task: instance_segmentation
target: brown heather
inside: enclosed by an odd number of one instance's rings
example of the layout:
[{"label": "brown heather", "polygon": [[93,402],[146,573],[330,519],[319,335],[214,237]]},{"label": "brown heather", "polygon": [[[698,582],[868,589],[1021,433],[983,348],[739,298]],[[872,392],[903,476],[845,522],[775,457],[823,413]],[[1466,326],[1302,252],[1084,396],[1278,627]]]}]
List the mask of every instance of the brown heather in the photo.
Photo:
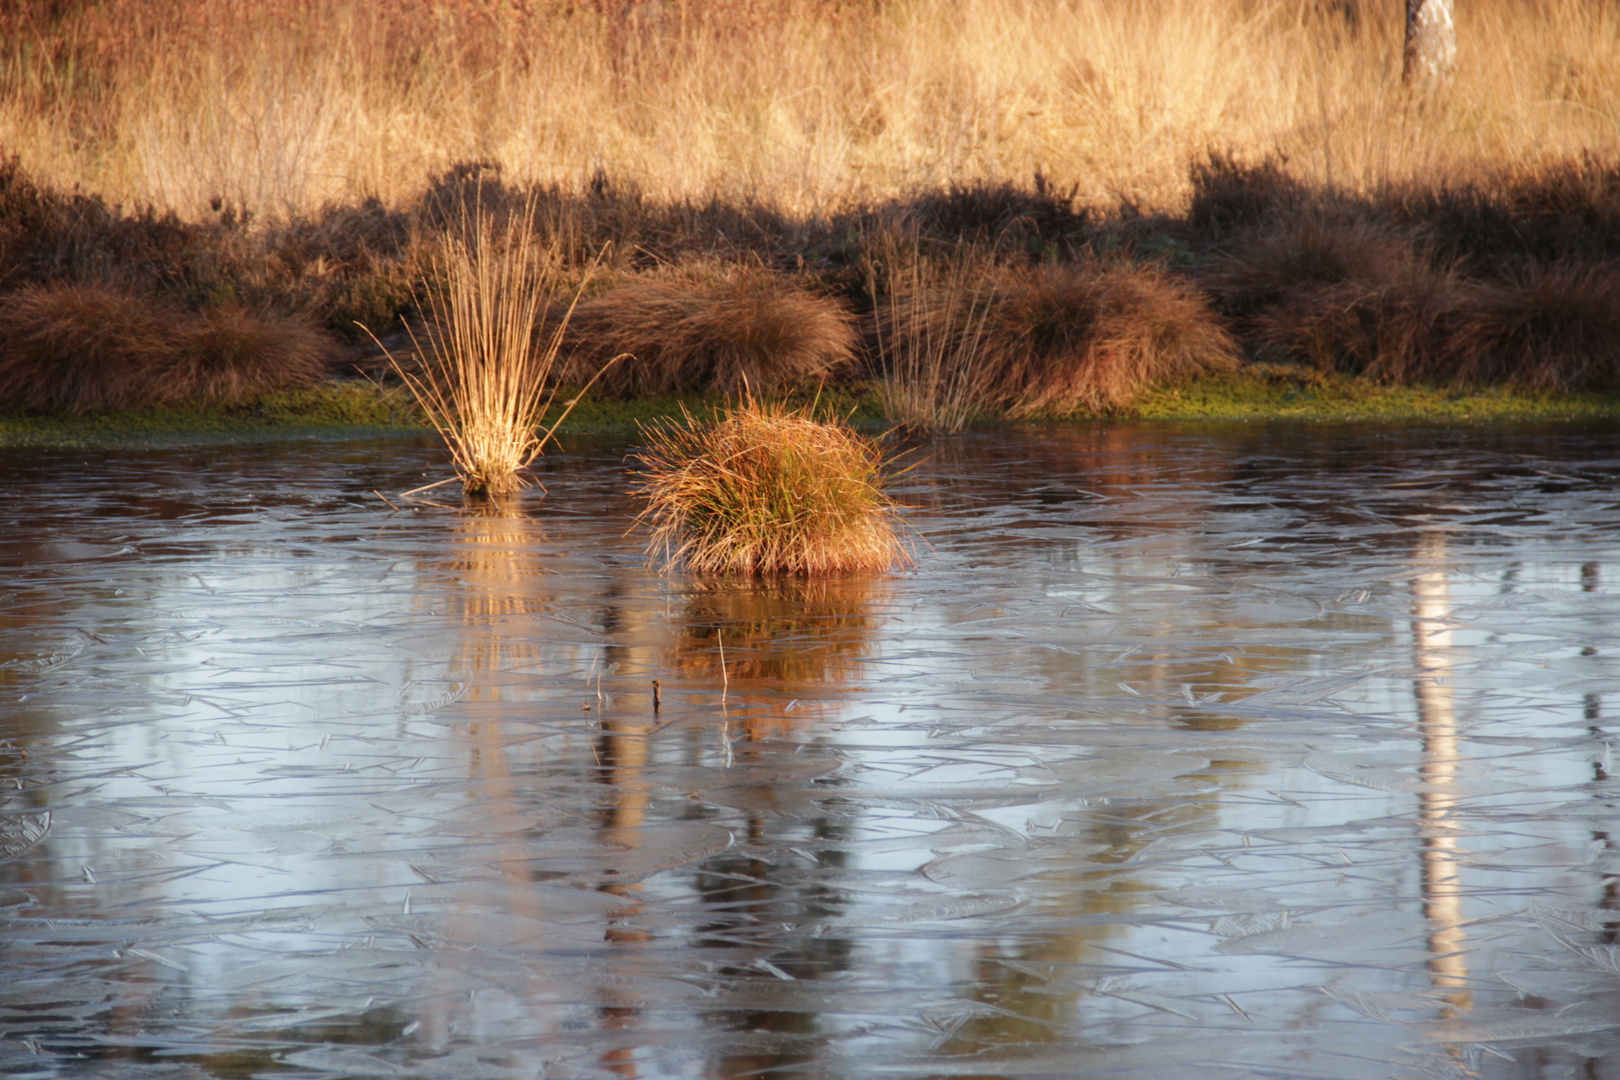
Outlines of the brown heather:
[{"label": "brown heather", "polygon": [[182,404],[220,405],[246,401],[266,392],[312,383],[326,374],[331,351],[328,338],[304,318],[228,305],[195,314],[168,302],[112,284],[33,285],[0,300],[0,400],[18,410],[75,414]]}]

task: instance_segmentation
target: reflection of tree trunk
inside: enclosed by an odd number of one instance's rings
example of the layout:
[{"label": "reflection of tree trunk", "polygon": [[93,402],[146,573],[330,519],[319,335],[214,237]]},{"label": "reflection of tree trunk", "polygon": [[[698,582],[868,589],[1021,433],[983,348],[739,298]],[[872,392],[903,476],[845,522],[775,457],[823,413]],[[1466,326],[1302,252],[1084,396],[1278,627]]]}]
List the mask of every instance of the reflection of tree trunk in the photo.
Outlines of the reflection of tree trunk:
[{"label": "reflection of tree trunk", "polygon": [[[1607,735],[1603,725],[1602,695],[1594,692],[1585,695],[1583,703],[1583,716],[1601,751],[1593,767],[1595,781],[1601,784],[1609,779]],[[1620,879],[1607,875],[1598,906],[1608,911],[1620,911]],[[1595,562],[1581,565],[1580,581],[1582,593],[1596,592],[1601,583],[1601,565]],[[1601,941],[1607,945],[1620,944],[1620,917],[1608,921],[1601,935]],[[1614,842],[1607,830],[1593,830],[1593,840],[1607,850],[1613,850]],[[1597,656],[1596,646],[1587,645],[1580,650],[1583,657]]]},{"label": "reflection of tree trunk", "polygon": [[1409,85],[1430,85],[1444,80],[1455,66],[1456,56],[1455,30],[1451,0],[1406,0],[1406,8],[1403,59],[1403,82]]},{"label": "reflection of tree trunk", "polygon": [[1422,745],[1420,804],[1423,912],[1430,925],[1428,966],[1434,986],[1454,991],[1446,999],[1459,1010],[1469,1006],[1467,958],[1462,923],[1461,853],[1458,848],[1456,777],[1458,757],[1458,739],[1452,687],[1446,680],[1452,669],[1449,583],[1443,567],[1438,565],[1446,552],[1443,532],[1425,535],[1419,549],[1419,561],[1436,566],[1412,579],[1414,658],[1414,688]]}]

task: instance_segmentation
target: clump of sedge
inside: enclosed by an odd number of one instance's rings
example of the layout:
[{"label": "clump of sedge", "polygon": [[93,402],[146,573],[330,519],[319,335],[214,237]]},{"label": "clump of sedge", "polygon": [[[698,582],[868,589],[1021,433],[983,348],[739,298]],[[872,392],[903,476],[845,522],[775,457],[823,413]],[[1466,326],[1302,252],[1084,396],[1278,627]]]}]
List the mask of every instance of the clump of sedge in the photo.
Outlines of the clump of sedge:
[{"label": "clump of sedge", "polygon": [[702,426],[687,413],[683,422],[666,422],[643,429],[646,448],[639,456],[644,473],[637,491],[648,502],[637,521],[652,528],[651,550],[665,553],[666,568],[681,565],[698,574],[815,575],[849,571],[880,571],[911,560],[893,522],[894,503],[881,490],[885,462],[880,446],[843,423],[816,420],[809,410],[747,400]]}]

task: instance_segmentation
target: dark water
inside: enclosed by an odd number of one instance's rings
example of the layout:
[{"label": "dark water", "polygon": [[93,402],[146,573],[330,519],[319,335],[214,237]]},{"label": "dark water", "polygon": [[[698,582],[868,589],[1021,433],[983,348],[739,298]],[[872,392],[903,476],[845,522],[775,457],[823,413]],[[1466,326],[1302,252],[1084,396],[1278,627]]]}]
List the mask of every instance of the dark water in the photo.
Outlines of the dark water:
[{"label": "dark water", "polygon": [[1620,775],[1620,432],[1569,428],[1521,431],[1101,426],[976,435],[938,446],[899,491],[919,540],[915,573],[813,585],[721,587],[650,572],[632,535],[621,445],[581,442],[546,462],[550,498],[483,514],[430,506],[394,514],[376,496],[435,478],[443,454],[427,444],[317,444],[104,455],[12,454],[0,467],[0,1077],[1187,1077],[1620,1077]]}]

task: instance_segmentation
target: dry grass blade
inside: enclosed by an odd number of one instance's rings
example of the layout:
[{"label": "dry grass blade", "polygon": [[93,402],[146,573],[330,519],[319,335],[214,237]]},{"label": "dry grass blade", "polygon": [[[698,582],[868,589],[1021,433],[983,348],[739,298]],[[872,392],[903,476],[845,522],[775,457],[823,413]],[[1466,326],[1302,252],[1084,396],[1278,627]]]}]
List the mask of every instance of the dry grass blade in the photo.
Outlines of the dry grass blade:
[{"label": "dry grass blade", "polygon": [[577,398],[571,400],[546,432],[538,430],[557,393],[551,381],[573,303],[539,343],[536,338],[548,298],[559,289],[562,262],[556,250],[540,246],[535,239],[528,207],[498,223],[494,214],[477,203],[458,229],[447,235],[429,265],[426,343],[417,342],[421,363],[418,371],[394,360],[393,366],[450,449],[456,471],[468,495],[497,496],[527,486],[522,472],[540,453]]},{"label": "dry grass blade", "polygon": [[893,523],[894,503],[880,491],[885,460],[877,444],[841,423],[817,421],[809,411],[746,401],[705,426],[690,417],[645,428],[646,449],[639,456],[644,473],[637,491],[648,503],[637,521],[652,528],[651,550],[664,552],[667,566],[683,565],[699,574],[819,574],[887,569],[910,559]]}]

